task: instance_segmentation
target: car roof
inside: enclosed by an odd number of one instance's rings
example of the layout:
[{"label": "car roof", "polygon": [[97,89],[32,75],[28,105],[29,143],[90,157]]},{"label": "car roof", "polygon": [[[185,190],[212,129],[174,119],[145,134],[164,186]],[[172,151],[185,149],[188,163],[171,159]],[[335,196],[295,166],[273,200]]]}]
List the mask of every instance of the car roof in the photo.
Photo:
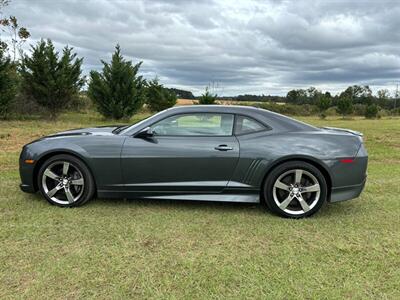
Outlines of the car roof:
[{"label": "car roof", "polygon": [[[176,106],[169,109],[167,110],[173,111],[177,113],[194,112],[203,112],[234,113],[241,113],[246,112],[251,114],[257,112],[261,111],[261,109],[259,108],[254,107],[250,106],[230,105],[187,105],[185,106]],[[262,110],[265,111],[267,110]]]},{"label": "car roof", "polygon": [[167,109],[169,114],[201,112],[206,113],[225,113],[240,114],[249,116],[259,120],[270,127],[279,131],[311,131],[320,130],[316,128],[316,127],[280,114],[264,109],[251,106],[229,105],[189,105],[185,106],[178,106]]}]

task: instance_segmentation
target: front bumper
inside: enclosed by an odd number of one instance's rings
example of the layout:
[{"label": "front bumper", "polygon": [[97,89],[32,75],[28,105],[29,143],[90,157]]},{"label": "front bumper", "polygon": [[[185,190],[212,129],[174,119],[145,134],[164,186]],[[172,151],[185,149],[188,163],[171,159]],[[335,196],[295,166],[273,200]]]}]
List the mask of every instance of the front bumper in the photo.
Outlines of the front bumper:
[{"label": "front bumper", "polygon": [[24,192],[29,193],[35,193],[36,191],[34,187],[34,186],[26,184],[21,183],[20,185],[20,189]]},{"label": "front bumper", "polygon": [[31,159],[32,156],[28,153],[27,147],[25,146],[22,150],[19,160],[19,169],[20,177],[21,181],[20,188],[23,192],[31,193],[35,193],[36,191],[34,181],[33,183],[34,177],[34,169],[36,164],[28,164],[24,163],[24,160],[28,158]]}]

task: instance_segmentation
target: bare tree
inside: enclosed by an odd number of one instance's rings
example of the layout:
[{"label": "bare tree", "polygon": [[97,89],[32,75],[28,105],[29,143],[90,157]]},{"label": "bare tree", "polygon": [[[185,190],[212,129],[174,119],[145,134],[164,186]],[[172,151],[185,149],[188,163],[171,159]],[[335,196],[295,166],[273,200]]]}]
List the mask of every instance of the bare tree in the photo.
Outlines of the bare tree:
[{"label": "bare tree", "polygon": [[2,40],[1,32],[8,32],[10,38],[12,55],[13,59],[13,62],[15,62],[17,58],[18,51],[22,58],[22,46],[25,42],[30,36],[29,31],[24,27],[20,27],[17,19],[15,16],[3,17],[3,8],[9,5],[10,0],[0,0],[0,25],[1,29],[0,34],[0,50],[8,50],[9,46],[6,41]]},{"label": "bare tree", "polygon": [[17,18],[15,16],[11,16],[7,18],[2,18],[0,21],[0,25],[4,26],[3,27],[3,31],[8,31],[10,37],[11,43],[11,48],[13,60],[13,62],[15,62],[17,57],[17,53],[18,51],[21,57],[22,55],[22,46],[25,41],[30,37],[30,33],[29,32],[25,27],[21,27],[19,26]]}]

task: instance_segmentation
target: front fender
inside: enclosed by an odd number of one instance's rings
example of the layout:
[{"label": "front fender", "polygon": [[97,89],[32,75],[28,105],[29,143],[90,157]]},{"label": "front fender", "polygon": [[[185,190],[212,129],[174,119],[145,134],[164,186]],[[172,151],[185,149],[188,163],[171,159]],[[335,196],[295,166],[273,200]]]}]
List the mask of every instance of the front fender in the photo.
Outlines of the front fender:
[{"label": "front fender", "polygon": [[[122,147],[125,137],[115,136],[94,136],[76,137],[64,137],[41,140],[25,146],[24,147],[20,157],[20,167],[21,179],[23,183],[31,184],[35,182],[38,170],[43,162],[51,156],[59,154],[68,154],[76,156],[84,162],[90,170],[95,180],[97,188],[102,188],[106,189],[123,184],[121,173],[120,156]],[[24,159],[32,159],[36,162],[32,165],[28,165],[24,164]]]}]

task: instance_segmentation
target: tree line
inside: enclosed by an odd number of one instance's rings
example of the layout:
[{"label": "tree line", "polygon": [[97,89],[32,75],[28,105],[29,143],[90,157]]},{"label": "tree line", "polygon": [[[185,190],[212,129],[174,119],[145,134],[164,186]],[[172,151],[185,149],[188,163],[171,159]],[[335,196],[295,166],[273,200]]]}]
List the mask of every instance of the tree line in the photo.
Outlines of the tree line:
[{"label": "tree line", "polygon": [[313,87],[305,89],[290,90],[286,96],[285,102],[288,103],[298,105],[315,105],[319,111],[320,116],[324,118],[327,110],[332,107],[335,107],[337,112],[344,117],[353,113],[362,114],[369,118],[374,118],[378,116],[379,110],[383,109],[391,111],[395,114],[399,113],[398,108],[396,108],[396,104],[398,95],[394,95],[392,99],[388,90],[386,89],[379,90],[375,96],[368,85],[354,85],[348,87],[343,91],[333,97],[328,91],[324,93]]},{"label": "tree line", "polygon": [[[363,115],[369,118],[373,118],[377,117],[380,111],[384,110],[392,114],[398,115],[400,112],[400,102],[398,99],[398,94],[391,95],[387,89],[382,89],[377,91],[375,96],[368,85],[354,85],[348,87],[343,91],[333,96],[330,92],[323,92],[314,87],[306,89],[295,89],[288,92],[286,96],[256,95],[246,94],[233,97],[217,97],[217,100],[230,100],[243,102],[245,104],[248,102],[260,102],[255,105],[282,113],[295,114],[303,115],[318,114],[324,119],[328,110],[333,111],[345,117],[352,114]],[[286,104],[285,108],[276,104]]]}]

